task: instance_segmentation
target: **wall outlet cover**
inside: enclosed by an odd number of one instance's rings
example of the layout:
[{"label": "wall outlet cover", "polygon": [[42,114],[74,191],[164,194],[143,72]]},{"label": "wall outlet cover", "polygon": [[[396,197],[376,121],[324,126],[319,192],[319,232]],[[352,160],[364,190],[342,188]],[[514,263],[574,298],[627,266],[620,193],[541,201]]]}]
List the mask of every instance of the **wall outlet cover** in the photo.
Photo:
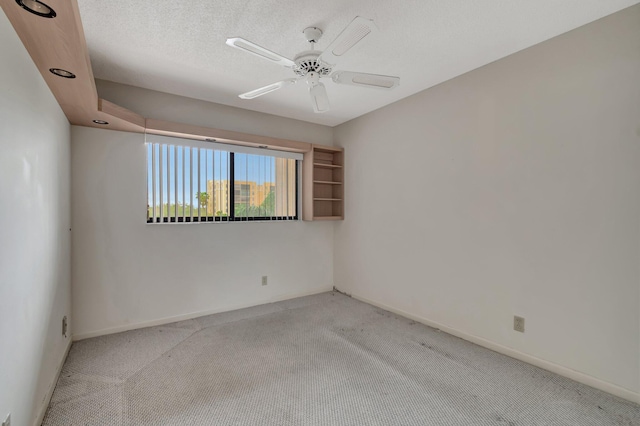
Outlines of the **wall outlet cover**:
[{"label": "wall outlet cover", "polygon": [[518,316],[514,316],[514,323],[513,327],[515,331],[516,331],[524,333],[525,331],[525,319],[522,317]]},{"label": "wall outlet cover", "polygon": [[262,286],[266,286],[267,284],[267,276],[262,276]]}]

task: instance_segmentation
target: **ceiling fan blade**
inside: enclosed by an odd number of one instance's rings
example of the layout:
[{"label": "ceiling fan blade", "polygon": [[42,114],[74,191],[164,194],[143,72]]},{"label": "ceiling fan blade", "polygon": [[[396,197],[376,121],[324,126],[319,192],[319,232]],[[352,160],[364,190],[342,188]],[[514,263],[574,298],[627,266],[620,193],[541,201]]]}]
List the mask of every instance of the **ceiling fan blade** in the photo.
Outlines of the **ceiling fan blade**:
[{"label": "ceiling fan blade", "polygon": [[355,72],[345,71],[338,71],[332,74],[332,79],[335,83],[382,89],[392,89],[398,86],[400,81],[400,77]]},{"label": "ceiling fan blade", "polygon": [[252,99],[274,91],[286,86],[294,84],[297,82],[297,79],[291,78],[262,87],[239,95],[240,98],[245,99]]},{"label": "ceiling fan blade", "polygon": [[328,111],[330,107],[328,98],[325,86],[321,83],[319,83],[311,87],[309,91],[311,96],[314,112],[319,113]]},{"label": "ceiling fan blade", "polygon": [[287,67],[292,67],[296,64],[291,60],[247,40],[239,37],[235,37],[226,39],[226,44],[230,46],[271,61]]},{"label": "ceiling fan blade", "polygon": [[358,44],[369,35],[377,31],[377,27],[373,21],[359,16],[357,16],[338,36],[323,52],[318,59],[330,65],[335,65],[340,58]]}]

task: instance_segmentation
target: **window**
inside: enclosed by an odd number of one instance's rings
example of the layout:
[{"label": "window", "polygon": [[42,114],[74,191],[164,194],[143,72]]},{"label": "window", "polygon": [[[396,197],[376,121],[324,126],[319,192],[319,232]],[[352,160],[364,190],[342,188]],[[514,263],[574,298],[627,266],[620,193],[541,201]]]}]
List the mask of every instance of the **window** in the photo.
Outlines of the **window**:
[{"label": "window", "polygon": [[298,220],[298,177],[301,154],[207,142],[193,141],[157,136],[148,136],[146,145],[147,153],[147,223],[177,223],[273,220]]}]

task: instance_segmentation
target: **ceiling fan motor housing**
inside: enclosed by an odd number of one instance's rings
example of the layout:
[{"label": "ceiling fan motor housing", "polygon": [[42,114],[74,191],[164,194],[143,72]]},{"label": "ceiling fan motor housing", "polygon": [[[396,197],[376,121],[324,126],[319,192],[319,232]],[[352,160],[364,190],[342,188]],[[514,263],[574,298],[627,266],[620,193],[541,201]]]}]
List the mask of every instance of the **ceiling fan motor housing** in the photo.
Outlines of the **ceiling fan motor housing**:
[{"label": "ceiling fan motor housing", "polygon": [[322,76],[327,76],[331,73],[332,69],[331,67],[317,60],[321,52],[311,50],[302,52],[294,58],[295,65],[292,70],[298,75],[302,77],[306,75],[310,72],[314,72]]}]

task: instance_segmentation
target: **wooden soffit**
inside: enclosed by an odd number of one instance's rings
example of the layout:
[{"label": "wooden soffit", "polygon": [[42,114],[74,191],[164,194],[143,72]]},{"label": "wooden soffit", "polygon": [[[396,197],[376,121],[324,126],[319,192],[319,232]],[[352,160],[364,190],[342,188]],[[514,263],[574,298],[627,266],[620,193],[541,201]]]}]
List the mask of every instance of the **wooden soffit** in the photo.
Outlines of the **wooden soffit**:
[{"label": "wooden soffit", "polygon": [[[31,13],[24,9],[14,0],[0,0],[0,6],[10,21],[66,116],[71,124],[131,132],[156,134],[204,140],[215,139],[222,142],[253,146],[259,146],[295,152],[308,152],[311,148],[311,143],[273,138],[218,129],[150,119],[98,97],[79,11],[77,0],[42,0],[57,13],[54,18],[46,18]],[[48,70],[52,68],[64,69],[75,74],[76,78],[65,78],[54,75]],[[94,120],[107,121],[107,125],[96,124]]]}]

